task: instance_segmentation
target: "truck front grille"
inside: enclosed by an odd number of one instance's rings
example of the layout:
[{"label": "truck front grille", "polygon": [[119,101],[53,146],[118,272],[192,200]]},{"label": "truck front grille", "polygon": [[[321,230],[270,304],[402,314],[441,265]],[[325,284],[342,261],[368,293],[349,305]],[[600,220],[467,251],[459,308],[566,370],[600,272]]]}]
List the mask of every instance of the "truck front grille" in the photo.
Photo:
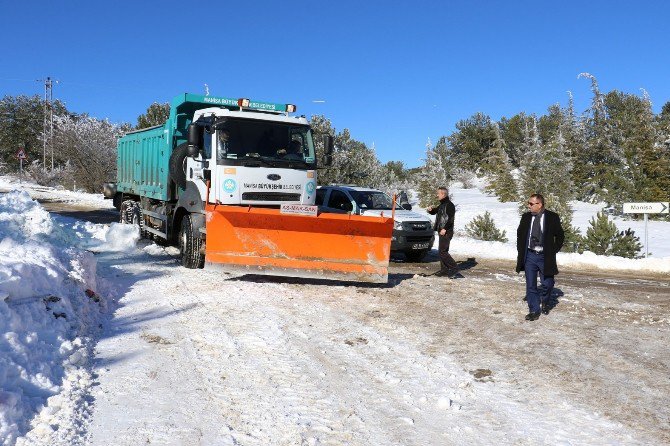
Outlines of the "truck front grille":
[{"label": "truck front grille", "polygon": [[246,192],[242,194],[242,200],[255,201],[300,201],[300,194],[287,193],[275,192]]},{"label": "truck front grille", "polygon": [[406,239],[408,243],[426,243],[431,241],[432,236],[407,236]]}]

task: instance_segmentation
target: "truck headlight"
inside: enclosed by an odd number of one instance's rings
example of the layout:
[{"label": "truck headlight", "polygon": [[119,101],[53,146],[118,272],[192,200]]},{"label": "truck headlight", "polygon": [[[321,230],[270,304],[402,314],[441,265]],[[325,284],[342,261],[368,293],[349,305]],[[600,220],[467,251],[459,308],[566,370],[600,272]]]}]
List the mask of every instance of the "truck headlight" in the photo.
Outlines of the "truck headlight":
[{"label": "truck headlight", "polygon": [[397,230],[402,230],[403,228],[402,222],[396,221],[394,221],[394,229]]}]

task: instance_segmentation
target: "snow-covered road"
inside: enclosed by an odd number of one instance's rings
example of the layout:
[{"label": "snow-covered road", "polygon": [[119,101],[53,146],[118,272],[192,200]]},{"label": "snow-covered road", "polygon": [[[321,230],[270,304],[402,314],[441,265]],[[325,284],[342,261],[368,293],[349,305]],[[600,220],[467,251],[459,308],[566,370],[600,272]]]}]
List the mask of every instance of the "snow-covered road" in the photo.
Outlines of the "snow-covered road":
[{"label": "snow-covered road", "polygon": [[589,289],[559,287],[565,295],[553,313],[534,324],[523,322],[522,283],[519,277],[499,273],[453,281],[396,274],[390,287],[351,286],[294,280],[240,279],[204,271],[190,271],[178,266],[173,252],[150,244],[141,252],[99,258],[100,272],[110,283],[115,282],[120,304],[98,344],[94,370],[100,382],[93,390],[94,410],[88,441],[93,445],[179,444],[198,445],[238,444],[247,445],[353,444],[358,445],[497,444],[646,444],[668,438],[667,377],[668,356],[664,342],[669,331],[668,304],[661,299],[670,289],[661,281],[657,295],[636,296],[631,292],[602,294],[596,283]]},{"label": "snow-covered road", "polygon": [[90,223],[73,218],[98,218],[109,202],[40,188],[41,199],[54,203],[68,201],[66,217],[50,215],[23,191],[0,195],[0,399],[0,445],[49,445],[328,445],[593,444],[670,444],[670,355],[666,344],[670,333],[670,281],[667,274],[642,269],[630,272],[565,267],[557,278],[558,307],[535,323],[525,322],[524,283],[509,261],[479,258],[463,271],[465,279],[453,280],[415,275],[435,269],[435,263],[392,263],[388,287],[274,278],[243,278],[180,267],[175,250],[137,239],[137,231],[127,225]]}]

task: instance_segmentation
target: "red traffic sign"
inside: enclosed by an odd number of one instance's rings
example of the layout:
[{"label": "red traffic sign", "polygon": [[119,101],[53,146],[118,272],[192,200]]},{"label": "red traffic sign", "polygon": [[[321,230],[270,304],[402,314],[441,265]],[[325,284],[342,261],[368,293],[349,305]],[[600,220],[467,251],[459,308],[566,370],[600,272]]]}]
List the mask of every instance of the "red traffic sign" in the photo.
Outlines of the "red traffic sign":
[{"label": "red traffic sign", "polygon": [[27,158],[24,149],[19,149],[19,150],[16,156],[17,156],[18,159],[22,160]]}]

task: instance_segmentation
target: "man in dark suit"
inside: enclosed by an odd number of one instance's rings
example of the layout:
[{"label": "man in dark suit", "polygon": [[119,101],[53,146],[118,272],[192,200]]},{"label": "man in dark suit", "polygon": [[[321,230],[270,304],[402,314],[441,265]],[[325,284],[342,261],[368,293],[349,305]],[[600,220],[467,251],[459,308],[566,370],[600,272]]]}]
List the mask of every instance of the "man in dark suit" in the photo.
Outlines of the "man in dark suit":
[{"label": "man in dark suit", "polygon": [[[527,202],[530,211],[523,214],[517,232],[517,248],[518,254],[516,272],[525,271],[526,283],[526,295],[529,311],[525,319],[531,321],[537,320],[541,313],[548,314],[551,295],[555,283],[554,277],[558,272],[556,260],[556,253],[562,248],[564,241],[564,233],[558,214],[545,209],[545,201],[543,196],[539,194],[532,194]],[[541,295],[538,290],[537,280],[538,272],[544,289]]]},{"label": "man in dark suit", "polygon": [[458,277],[459,271],[457,263],[449,253],[450,242],[454,234],[455,205],[449,200],[448,191],[446,187],[439,187],[436,192],[438,199],[440,203],[438,207],[429,206],[427,209],[428,214],[436,216],[435,220],[434,229],[439,234],[439,253],[441,264],[441,269],[433,275],[440,276],[446,276],[450,278],[454,278]]}]

